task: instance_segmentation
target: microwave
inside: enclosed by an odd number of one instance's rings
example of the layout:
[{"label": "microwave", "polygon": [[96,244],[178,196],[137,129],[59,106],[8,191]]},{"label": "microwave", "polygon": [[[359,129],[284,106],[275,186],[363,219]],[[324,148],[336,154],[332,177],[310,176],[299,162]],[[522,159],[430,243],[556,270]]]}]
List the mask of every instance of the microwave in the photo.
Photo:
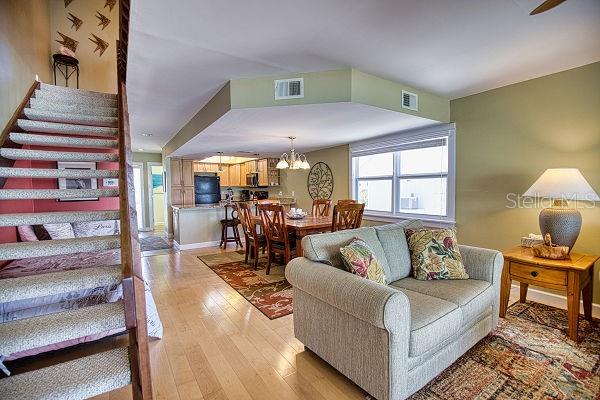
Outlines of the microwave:
[{"label": "microwave", "polygon": [[256,173],[249,173],[247,174],[246,175],[246,186],[253,187],[258,187],[258,174]]}]

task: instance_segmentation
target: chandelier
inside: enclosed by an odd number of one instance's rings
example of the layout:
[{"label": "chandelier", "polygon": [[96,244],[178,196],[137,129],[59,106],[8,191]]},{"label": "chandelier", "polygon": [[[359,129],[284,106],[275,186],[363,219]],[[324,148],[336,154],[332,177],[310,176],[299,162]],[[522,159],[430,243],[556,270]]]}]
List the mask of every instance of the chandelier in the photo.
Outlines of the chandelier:
[{"label": "chandelier", "polygon": [[302,169],[310,169],[310,165],[307,161],[305,154],[297,154],[295,151],[293,142],[296,137],[292,136],[287,138],[289,138],[291,142],[291,147],[290,156],[286,153],[282,154],[279,161],[276,166],[277,169],[289,169],[293,170]]}]

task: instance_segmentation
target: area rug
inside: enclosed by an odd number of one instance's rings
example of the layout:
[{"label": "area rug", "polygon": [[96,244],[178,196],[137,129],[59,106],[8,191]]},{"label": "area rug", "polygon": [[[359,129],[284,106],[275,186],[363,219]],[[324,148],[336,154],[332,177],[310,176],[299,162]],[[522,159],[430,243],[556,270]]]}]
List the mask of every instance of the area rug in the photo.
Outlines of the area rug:
[{"label": "area rug", "polygon": [[198,256],[198,258],[248,301],[271,320],[293,313],[292,294],[292,287],[285,279],[283,266],[279,264],[272,264],[269,276],[265,274],[267,263],[266,257],[260,257],[257,271],[252,265],[244,263],[244,251],[234,251]]},{"label": "area rug", "polygon": [[506,319],[500,319],[499,327],[475,346],[425,387],[411,397],[412,400],[515,399],[600,399],[600,321],[595,320],[591,323],[580,318],[579,327],[580,341],[576,344],[566,336],[568,324],[566,311],[537,303],[516,303],[509,308]]},{"label": "area rug", "polygon": [[172,250],[172,245],[164,238],[160,236],[155,236],[154,235],[150,236],[140,237],[140,241],[141,251],[169,250]]}]

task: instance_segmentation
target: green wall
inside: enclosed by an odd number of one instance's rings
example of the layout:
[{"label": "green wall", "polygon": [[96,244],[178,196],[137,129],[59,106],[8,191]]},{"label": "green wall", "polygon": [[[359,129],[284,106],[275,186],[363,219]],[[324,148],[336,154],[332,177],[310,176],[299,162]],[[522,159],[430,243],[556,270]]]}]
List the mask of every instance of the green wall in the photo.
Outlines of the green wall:
[{"label": "green wall", "polygon": [[162,155],[159,153],[133,152],[133,162],[142,164],[143,183],[143,194],[145,197],[143,204],[145,212],[145,217],[143,223],[144,227],[150,227],[150,220],[149,213],[151,212],[148,197],[151,190],[149,183],[148,175],[150,174],[150,169],[148,165],[149,162],[158,163],[162,163]]},{"label": "green wall", "polygon": [[[596,191],[600,193],[600,62],[451,101],[451,118],[457,125],[457,167],[456,214],[459,239],[462,243],[501,249],[505,249],[519,244],[519,238],[530,232],[539,232],[538,221],[539,209],[508,209],[506,196],[510,193],[523,193],[548,168],[577,167]],[[600,254],[600,206],[582,210],[583,226],[574,251]],[[600,303],[600,283],[597,278],[600,268],[597,262],[595,274],[594,302]]]}]

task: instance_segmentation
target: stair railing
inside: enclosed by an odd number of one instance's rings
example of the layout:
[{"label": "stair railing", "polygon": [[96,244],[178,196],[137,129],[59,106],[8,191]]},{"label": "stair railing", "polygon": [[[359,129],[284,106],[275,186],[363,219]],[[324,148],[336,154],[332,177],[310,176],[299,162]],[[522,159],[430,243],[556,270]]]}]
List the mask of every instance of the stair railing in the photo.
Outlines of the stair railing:
[{"label": "stair railing", "polygon": [[120,19],[119,38],[117,45],[118,111],[119,145],[119,184],[120,192],[119,199],[121,230],[121,264],[123,279],[123,297],[125,312],[125,320],[129,336],[129,353],[133,396],[133,400],[152,400],[152,390],[146,316],[144,279],[143,277],[135,200],[131,145],[127,99],[126,76],[129,17],[129,0],[120,0]]},{"label": "stair railing", "polygon": [[[24,109],[30,106],[30,100],[35,92],[40,86],[40,81],[34,81],[23,99],[5,126],[0,136],[0,147],[11,148],[20,148],[23,146],[12,142],[9,138],[10,132],[19,131],[17,123],[18,120],[23,114]],[[5,158],[0,156],[0,167],[13,167],[15,160]],[[7,178],[0,177],[0,190],[4,187]]]}]

